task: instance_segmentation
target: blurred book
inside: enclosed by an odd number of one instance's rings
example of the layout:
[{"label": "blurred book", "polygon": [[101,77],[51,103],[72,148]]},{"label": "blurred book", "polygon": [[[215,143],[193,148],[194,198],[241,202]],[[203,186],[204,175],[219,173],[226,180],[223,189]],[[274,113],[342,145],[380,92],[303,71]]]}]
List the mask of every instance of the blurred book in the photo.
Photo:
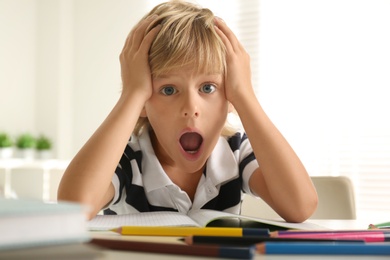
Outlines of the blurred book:
[{"label": "blurred book", "polygon": [[14,260],[21,259],[48,259],[75,260],[79,260],[100,259],[103,255],[101,248],[90,244],[80,243],[74,243],[68,244],[69,243],[65,244],[45,246],[38,246],[23,248],[0,250],[0,259]]},{"label": "blurred book", "polygon": [[90,238],[87,226],[86,212],[86,208],[79,204],[66,202],[50,203],[39,200],[19,199],[8,199],[0,198],[0,253],[6,250],[31,248],[54,245],[74,244],[89,241]]}]

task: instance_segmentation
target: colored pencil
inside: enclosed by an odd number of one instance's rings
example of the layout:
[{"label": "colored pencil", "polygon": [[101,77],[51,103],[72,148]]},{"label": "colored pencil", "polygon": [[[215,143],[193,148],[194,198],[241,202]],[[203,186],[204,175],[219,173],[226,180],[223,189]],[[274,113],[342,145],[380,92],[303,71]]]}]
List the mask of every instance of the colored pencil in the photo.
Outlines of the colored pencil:
[{"label": "colored pencil", "polygon": [[212,245],[195,245],[173,244],[167,243],[147,242],[131,241],[125,240],[103,239],[95,239],[90,240],[90,243],[95,245],[109,249],[118,250],[132,251],[153,253],[166,254],[170,254],[194,256],[215,257],[225,258],[242,259],[253,259],[255,252],[255,247],[227,247]]},{"label": "colored pencil", "polygon": [[390,229],[390,222],[384,222],[384,223],[372,224],[369,225],[369,229]]},{"label": "colored pencil", "polygon": [[259,236],[269,236],[269,229],[247,228],[240,228],[218,227],[207,227],[203,228],[197,227],[165,227],[157,226],[159,227],[143,226],[124,226],[117,229],[111,230],[123,235],[144,236],[176,236],[180,237],[196,235],[211,236],[234,236],[239,237],[252,235]]},{"label": "colored pencil", "polygon": [[288,234],[292,233],[296,234],[301,233],[299,234],[316,233],[346,233],[365,232],[381,232],[385,234],[390,234],[390,230],[380,230],[362,229],[358,229],[356,230],[283,230],[270,232],[270,235],[277,234]]},{"label": "colored pencil", "polygon": [[328,239],[334,239],[363,240],[366,242],[379,242],[390,241],[390,234],[386,232],[373,230],[369,231],[349,231],[339,232],[335,231],[335,232],[330,231],[322,232],[312,232],[306,231],[298,232],[294,231],[290,232],[286,231],[284,232],[280,231],[271,234],[271,237],[288,238],[305,238]]},{"label": "colored pencil", "polygon": [[262,254],[287,254],[291,255],[295,254],[310,255],[390,255],[390,244],[386,243],[379,244],[379,243],[370,244],[362,243],[312,243],[308,242],[296,243],[286,243],[264,242],[256,245],[256,249],[257,253]]},{"label": "colored pencil", "polygon": [[212,244],[223,245],[246,246],[250,246],[262,242],[291,242],[289,243],[298,242],[316,242],[323,243],[336,242],[345,243],[349,242],[364,243],[364,240],[349,240],[327,239],[321,239],[289,238],[267,237],[258,236],[236,237],[231,237],[225,236],[227,237],[217,236],[189,236],[179,240],[184,242],[189,245],[198,244]]}]

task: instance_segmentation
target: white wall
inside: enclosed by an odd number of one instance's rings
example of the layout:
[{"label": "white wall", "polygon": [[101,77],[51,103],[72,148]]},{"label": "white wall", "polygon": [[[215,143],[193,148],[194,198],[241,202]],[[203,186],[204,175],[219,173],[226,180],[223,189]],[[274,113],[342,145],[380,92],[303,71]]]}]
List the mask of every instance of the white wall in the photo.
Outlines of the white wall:
[{"label": "white wall", "polygon": [[30,132],[36,135],[44,133],[53,139],[56,157],[63,159],[71,159],[109,112],[119,96],[121,85],[119,59],[119,55],[126,37],[132,27],[147,12],[145,1],[129,0],[98,0],[0,0],[0,131],[6,131],[14,137],[23,132]]},{"label": "white wall", "polygon": [[[117,0],[113,1],[107,0],[0,0],[0,132],[5,131],[15,137],[24,132],[30,132],[36,135],[44,133],[54,140],[54,155],[61,159],[71,159],[105,118],[119,97],[121,86],[119,56],[126,38],[132,27],[154,6],[164,0]],[[217,6],[218,1],[193,1],[212,8]]]},{"label": "white wall", "polygon": [[119,56],[126,38],[134,24],[145,14],[146,10],[144,1],[129,0],[115,1],[103,0],[105,1],[84,0],[82,1],[75,1],[74,16],[74,35],[75,39],[74,44],[75,49],[74,54],[74,86],[73,91],[74,111],[73,132],[75,145],[74,147],[77,151],[101,123],[114,105],[120,93],[121,87]]},{"label": "white wall", "polygon": [[18,133],[22,131],[30,131],[35,130],[35,107],[34,109],[36,95],[35,90],[36,71],[35,67],[36,59],[36,5],[34,1],[8,0],[0,0],[0,101],[0,131],[7,131],[13,133]]}]

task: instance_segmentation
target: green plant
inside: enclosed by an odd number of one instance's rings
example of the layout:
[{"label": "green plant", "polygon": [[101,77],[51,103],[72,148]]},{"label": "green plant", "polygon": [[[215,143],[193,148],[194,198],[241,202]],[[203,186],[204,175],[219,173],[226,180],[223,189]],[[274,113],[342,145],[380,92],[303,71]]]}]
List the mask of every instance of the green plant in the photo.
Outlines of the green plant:
[{"label": "green plant", "polygon": [[52,146],[52,144],[51,140],[47,137],[43,135],[40,135],[36,140],[36,149],[39,150],[50,150]]},{"label": "green plant", "polygon": [[36,139],[30,134],[26,133],[17,137],[16,142],[16,144],[17,148],[22,149],[34,148],[36,144]]},{"label": "green plant", "polygon": [[0,133],[0,148],[11,147],[12,147],[13,143],[12,139],[10,137],[7,133]]}]

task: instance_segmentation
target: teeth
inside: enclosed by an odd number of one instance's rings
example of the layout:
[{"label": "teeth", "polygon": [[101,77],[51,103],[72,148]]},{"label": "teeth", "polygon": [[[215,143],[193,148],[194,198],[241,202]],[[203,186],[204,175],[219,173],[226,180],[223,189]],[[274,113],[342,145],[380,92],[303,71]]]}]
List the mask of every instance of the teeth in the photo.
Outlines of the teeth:
[{"label": "teeth", "polygon": [[185,151],[190,154],[194,154],[198,151],[196,150],[194,151]]}]

